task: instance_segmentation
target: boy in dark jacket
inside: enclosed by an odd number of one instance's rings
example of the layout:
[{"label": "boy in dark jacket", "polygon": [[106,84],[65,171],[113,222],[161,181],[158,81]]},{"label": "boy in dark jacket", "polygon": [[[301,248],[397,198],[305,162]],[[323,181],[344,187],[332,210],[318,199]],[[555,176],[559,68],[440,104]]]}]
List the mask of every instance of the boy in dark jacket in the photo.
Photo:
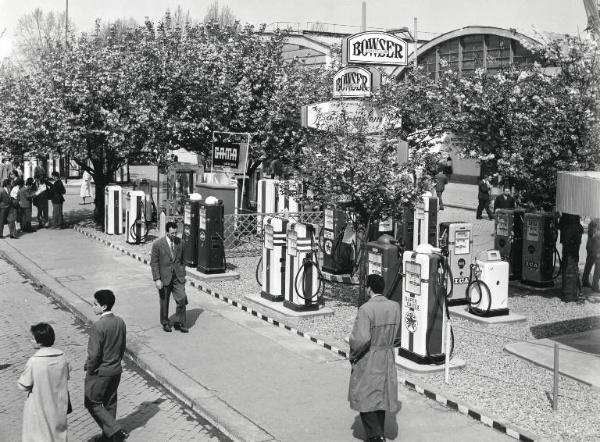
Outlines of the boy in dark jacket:
[{"label": "boy in dark jacket", "polygon": [[52,228],[64,228],[63,211],[63,204],[65,200],[64,195],[67,192],[61,180],[58,172],[54,171],[52,174],[52,178],[53,182],[49,189],[49,198],[52,203],[53,212],[52,213]]}]

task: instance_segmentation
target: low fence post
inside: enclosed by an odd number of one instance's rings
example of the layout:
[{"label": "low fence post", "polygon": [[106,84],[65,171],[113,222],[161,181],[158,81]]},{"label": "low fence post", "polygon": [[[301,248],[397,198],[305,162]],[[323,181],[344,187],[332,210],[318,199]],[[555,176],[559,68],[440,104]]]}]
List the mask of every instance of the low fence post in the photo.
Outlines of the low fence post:
[{"label": "low fence post", "polygon": [[559,344],[555,341],[554,348],[554,374],[553,395],[553,399],[552,408],[555,412],[558,408],[558,391],[559,385],[558,387],[559,381]]}]

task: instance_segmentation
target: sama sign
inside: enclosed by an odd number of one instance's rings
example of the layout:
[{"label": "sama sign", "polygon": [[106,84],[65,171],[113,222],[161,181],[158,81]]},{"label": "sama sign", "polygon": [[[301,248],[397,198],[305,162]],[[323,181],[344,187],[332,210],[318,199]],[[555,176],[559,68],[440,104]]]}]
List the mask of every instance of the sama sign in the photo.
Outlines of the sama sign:
[{"label": "sama sign", "polygon": [[371,72],[365,68],[354,66],[348,66],[338,71],[335,75],[333,81],[334,86],[333,95],[334,98],[342,98],[349,97],[358,98],[371,96],[373,89],[373,76]]},{"label": "sama sign", "polygon": [[250,134],[246,133],[218,132],[213,132],[212,171],[218,171],[240,173],[245,173]]},{"label": "sama sign", "polygon": [[344,39],[343,52],[343,63],[354,64],[365,64],[388,65],[402,66],[407,64],[407,42],[404,40],[392,34],[376,31],[368,31],[352,35]]}]

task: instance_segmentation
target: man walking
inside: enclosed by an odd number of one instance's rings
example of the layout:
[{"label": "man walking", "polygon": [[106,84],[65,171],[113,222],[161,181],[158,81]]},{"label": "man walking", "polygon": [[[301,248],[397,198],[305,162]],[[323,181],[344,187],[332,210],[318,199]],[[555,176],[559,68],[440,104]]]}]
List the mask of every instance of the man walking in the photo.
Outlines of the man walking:
[{"label": "man walking", "polygon": [[349,358],[352,365],[348,397],[352,409],[360,412],[361,419],[365,430],[368,442],[384,441],[385,411],[394,412],[398,409],[397,398],[397,375],[394,357],[394,342],[401,324],[401,314],[400,305],[396,302],[388,299],[382,295],[386,283],[380,275],[370,274],[367,279],[368,301],[360,307],[349,339],[350,349],[350,354]]},{"label": "man walking", "polygon": [[439,203],[438,206],[440,210],[444,210],[443,200],[442,199],[442,195],[445,189],[446,184],[448,184],[448,178],[444,172],[441,168],[438,173],[435,177],[435,188]]},{"label": "man walking", "polygon": [[188,334],[188,329],[186,326],[186,306],[188,302],[185,290],[185,268],[183,262],[183,249],[180,238],[176,236],[177,230],[177,226],[175,222],[168,222],[166,225],[166,235],[152,243],[150,267],[151,265],[152,276],[159,293],[160,313],[160,321],[165,332],[172,332],[168,312],[171,293],[177,305],[176,310],[176,320],[173,325],[175,329]]},{"label": "man walking", "polygon": [[494,216],[490,208],[490,193],[491,185],[486,177],[480,175],[478,183],[478,205],[476,213],[476,219],[482,219],[482,213],[485,208],[485,210],[489,219],[493,221]]},{"label": "man walking", "polygon": [[14,221],[8,222],[9,213],[11,208],[12,203],[10,195],[10,188],[9,190],[10,182],[8,179],[4,179],[0,188],[0,238],[3,238],[4,226],[5,224],[9,224],[10,235],[13,239],[16,235],[16,231]]},{"label": "man walking", "polygon": [[112,313],[112,308],[115,302],[115,296],[111,290],[104,289],[97,291],[94,295],[93,309],[95,314],[101,316],[90,329],[88,347],[88,356],[84,368],[86,372],[84,387],[85,392],[84,403],[90,414],[102,429],[105,440],[114,441],[121,441],[126,439],[128,435],[120,426],[116,420],[117,404],[117,391],[120,381],[122,370],[121,362],[123,357],[126,345],[126,327],[124,321]]}]

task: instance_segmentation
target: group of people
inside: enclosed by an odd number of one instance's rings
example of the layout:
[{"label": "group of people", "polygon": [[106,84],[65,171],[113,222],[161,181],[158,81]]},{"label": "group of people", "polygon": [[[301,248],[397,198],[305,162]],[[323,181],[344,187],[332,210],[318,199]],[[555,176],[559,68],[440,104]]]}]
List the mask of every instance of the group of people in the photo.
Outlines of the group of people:
[{"label": "group of people", "polygon": [[[66,190],[58,172],[54,171],[49,179],[42,166],[35,166],[34,176],[23,180],[23,175],[18,166],[10,164],[7,158],[3,158],[0,173],[0,238],[4,238],[4,226],[8,225],[10,238],[17,239],[19,232],[33,232],[32,219],[34,205],[37,210],[37,215],[38,228],[48,227],[57,228],[64,228],[63,210],[64,196]],[[49,212],[49,202],[52,202],[52,222],[50,225]]]},{"label": "group of people", "polygon": [[[22,438],[23,442],[55,441],[56,442],[67,441],[67,416],[72,410],[68,386],[70,375],[70,367],[66,356],[62,350],[54,347],[55,333],[51,325],[43,322],[31,326],[30,330],[33,336],[33,344],[37,350],[28,361],[18,381],[19,388],[27,393],[23,413]],[[123,320],[111,312],[116,299],[112,291],[104,289],[94,293],[93,306],[94,313],[100,317],[92,326],[89,333],[88,353],[84,368],[85,373],[84,386],[84,405],[103,431],[103,441],[124,441],[128,435],[116,420],[117,400],[117,393],[122,371],[121,362],[126,348],[126,327]]]}]

